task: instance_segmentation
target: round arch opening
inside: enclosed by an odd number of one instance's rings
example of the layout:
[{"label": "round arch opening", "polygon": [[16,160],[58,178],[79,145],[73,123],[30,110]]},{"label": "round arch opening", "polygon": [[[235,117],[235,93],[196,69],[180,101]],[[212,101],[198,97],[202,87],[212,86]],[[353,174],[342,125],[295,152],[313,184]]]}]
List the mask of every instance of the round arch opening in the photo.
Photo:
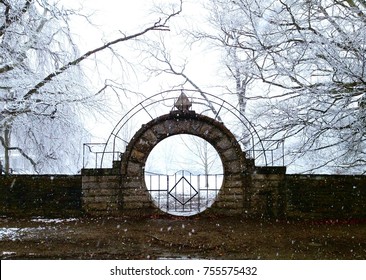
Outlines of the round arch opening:
[{"label": "round arch opening", "polygon": [[[120,192],[121,201],[120,206],[122,210],[131,215],[140,215],[143,213],[155,213],[158,208],[164,211],[162,207],[157,208],[151,198],[151,190],[167,192],[169,196],[180,204],[188,206],[188,200],[193,198],[177,201],[177,197],[173,198],[171,189],[154,188],[155,184],[145,180],[145,170],[150,164],[146,162],[150,154],[158,144],[164,140],[177,135],[187,134],[197,136],[203,139],[212,145],[218,153],[223,165],[222,185],[221,190],[217,187],[215,203],[209,209],[208,213],[223,213],[227,211],[241,213],[245,203],[244,199],[245,189],[243,179],[243,175],[246,171],[248,167],[246,159],[239,143],[235,137],[221,122],[203,115],[197,114],[193,111],[188,111],[176,110],[152,120],[144,125],[136,132],[127,146],[121,158],[121,194]],[[179,173],[175,175],[179,177],[173,187],[179,188],[183,188],[180,183],[188,184],[186,174]],[[171,177],[164,177],[165,179],[159,178],[161,182],[171,182]],[[192,215],[196,212],[190,211],[186,215]],[[174,214],[168,208],[166,212]],[[199,186],[204,185],[200,180]],[[201,204],[199,212],[203,209]],[[195,189],[190,188],[195,194]],[[218,176],[217,181],[221,180]],[[155,180],[159,180],[157,176]]]},{"label": "round arch opening", "polygon": [[157,144],[150,152],[145,163],[144,174],[145,185],[148,191],[153,204],[162,211],[175,216],[190,216],[195,215],[204,211],[214,203],[222,186],[224,179],[224,172],[223,164],[219,155],[215,148],[207,141],[197,136],[186,134],[180,134],[166,138]]}]

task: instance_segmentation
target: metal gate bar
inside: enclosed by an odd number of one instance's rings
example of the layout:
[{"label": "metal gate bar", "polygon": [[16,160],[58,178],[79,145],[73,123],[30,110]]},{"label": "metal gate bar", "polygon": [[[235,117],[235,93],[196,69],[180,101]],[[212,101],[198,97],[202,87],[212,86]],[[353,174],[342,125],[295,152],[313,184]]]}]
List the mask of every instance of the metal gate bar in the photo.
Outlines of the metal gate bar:
[{"label": "metal gate bar", "polygon": [[152,200],[157,207],[163,211],[167,212],[174,215],[191,215],[199,213],[211,206],[215,200],[221,187],[223,180],[223,174],[194,174],[185,170],[181,170],[171,175],[165,174],[159,174],[145,171],[145,180],[146,186],[150,194]]}]

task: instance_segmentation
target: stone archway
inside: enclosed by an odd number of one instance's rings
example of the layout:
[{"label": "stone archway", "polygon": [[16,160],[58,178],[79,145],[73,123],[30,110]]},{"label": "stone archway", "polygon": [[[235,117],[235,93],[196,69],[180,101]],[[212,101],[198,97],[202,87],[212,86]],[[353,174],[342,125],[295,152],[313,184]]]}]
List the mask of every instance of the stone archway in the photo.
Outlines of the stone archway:
[{"label": "stone archway", "polygon": [[190,106],[185,96],[181,96],[175,105],[176,109],[167,114],[154,119],[140,128],[129,143],[122,157],[121,172],[121,187],[120,204],[122,212],[131,213],[135,212],[136,214],[151,213],[159,210],[154,207],[144,183],[144,169],[147,158],[154,147],[161,141],[171,136],[181,134],[189,134],[200,137],[208,142],[215,148],[221,159],[223,165],[224,175],[224,179],[220,192],[216,201],[208,211],[217,213],[234,214],[244,213],[245,205],[246,186],[243,177],[250,167],[250,161],[247,160],[239,144],[233,134],[221,123],[209,117],[203,115],[197,114],[193,111],[189,110]]}]

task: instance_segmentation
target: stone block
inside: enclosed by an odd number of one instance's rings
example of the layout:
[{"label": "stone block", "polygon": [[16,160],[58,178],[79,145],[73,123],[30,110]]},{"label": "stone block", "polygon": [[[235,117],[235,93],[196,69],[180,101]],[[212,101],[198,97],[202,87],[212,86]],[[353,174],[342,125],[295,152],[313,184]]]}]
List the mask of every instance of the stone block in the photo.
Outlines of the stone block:
[{"label": "stone block", "polygon": [[127,174],[130,176],[142,176],[143,174],[142,169],[142,165],[139,163],[134,162],[130,161],[128,164],[127,169]]},{"label": "stone block", "polygon": [[215,203],[217,207],[225,209],[238,209],[242,210],[243,208],[243,201],[219,201]]},{"label": "stone block", "polygon": [[169,136],[169,132],[166,127],[161,123],[157,123],[159,124],[154,125],[151,129],[155,135],[158,141],[167,137],[168,134]]},{"label": "stone block", "polygon": [[118,203],[108,202],[96,202],[92,203],[88,203],[87,205],[84,205],[84,209],[88,212],[99,211],[118,210]]},{"label": "stone block", "polygon": [[243,187],[244,185],[242,180],[226,180],[225,185],[225,189],[231,189],[238,188],[243,189]]},{"label": "stone block", "polygon": [[123,203],[123,209],[142,209],[144,207],[144,203],[141,201],[138,202],[135,201],[131,202]]},{"label": "stone block", "polygon": [[85,205],[88,205],[96,203],[108,204],[109,203],[117,203],[118,201],[118,197],[116,196],[90,196],[88,197],[83,197],[83,199],[82,200]]},{"label": "stone block", "polygon": [[220,190],[219,195],[227,195],[225,194],[238,195],[242,196],[244,195],[244,191],[243,188],[239,187],[225,187]]},{"label": "stone block", "polygon": [[145,189],[145,187],[143,183],[139,180],[130,180],[128,181],[123,181],[122,184],[122,191],[124,192],[129,190],[130,189],[137,190],[141,189]]},{"label": "stone block", "polygon": [[95,188],[90,188],[92,189],[83,190],[83,196],[111,196],[116,195],[120,192],[120,188],[101,188],[103,189]]},{"label": "stone block", "polygon": [[226,150],[232,147],[232,144],[229,139],[225,137],[226,138],[221,138],[221,140],[217,142],[216,147],[221,150]]},{"label": "stone block", "polygon": [[[220,140],[224,139],[228,139],[227,136],[219,129],[215,128],[210,130],[209,135],[210,142],[215,143],[220,142]],[[214,146],[217,146],[216,143]],[[217,148],[219,147],[215,147]]]},{"label": "stone block", "polygon": [[82,176],[82,185],[85,185],[91,183],[109,182],[118,182],[120,178],[120,176],[116,175],[112,175],[108,176]]},{"label": "stone block", "polygon": [[95,190],[104,189],[114,189],[118,188],[120,184],[118,179],[118,181],[111,182],[113,181],[107,182],[102,182],[102,181],[94,183],[86,183],[82,185],[82,189],[83,191],[92,190],[97,189]]},{"label": "stone block", "polygon": [[[179,126],[179,124],[182,124],[182,121],[172,120],[167,120],[163,122],[164,128],[165,126],[166,136],[174,135],[182,133],[182,126]],[[183,126],[184,132],[185,130]]]},{"label": "stone block", "polygon": [[151,145],[151,143],[142,136],[135,144],[133,148],[140,151],[148,151]]},{"label": "stone block", "polygon": [[266,181],[270,180],[271,177],[267,174],[253,174],[252,176],[252,180],[255,181]]},{"label": "stone block", "polygon": [[158,142],[158,138],[157,137],[151,129],[149,129],[145,131],[142,137],[146,142],[143,144],[146,144],[150,146],[154,146]]},{"label": "stone block", "polygon": [[192,120],[190,123],[190,131],[194,132],[196,134],[198,133],[202,126],[202,123],[197,121],[198,120]]},{"label": "stone block", "polygon": [[208,124],[203,124],[200,128],[198,134],[202,136],[201,137],[205,139],[210,138],[211,138],[211,136],[217,135],[213,133],[214,129],[214,127],[212,125]]},{"label": "stone block", "polygon": [[139,202],[146,202],[150,201],[149,197],[146,195],[127,195],[123,197],[123,199],[124,203]]},{"label": "stone block", "polygon": [[239,195],[231,194],[224,194],[222,195],[220,194],[217,200],[219,202],[241,202],[242,204],[243,200],[243,196]]},{"label": "stone block", "polygon": [[133,159],[135,161],[142,163],[144,163],[144,161],[146,157],[146,156],[145,152],[143,152],[139,150],[138,151],[136,147],[135,149],[132,150],[131,155],[131,159]]},{"label": "stone block", "polygon": [[239,156],[237,151],[233,148],[232,147],[230,148],[226,151],[223,154],[222,152],[223,160],[226,161],[234,161],[239,160]]},{"label": "stone block", "polygon": [[225,175],[239,174],[243,172],[243,170],[242,166],[238,165],[238,161],[233,161],[231,162],[223,162]]}]

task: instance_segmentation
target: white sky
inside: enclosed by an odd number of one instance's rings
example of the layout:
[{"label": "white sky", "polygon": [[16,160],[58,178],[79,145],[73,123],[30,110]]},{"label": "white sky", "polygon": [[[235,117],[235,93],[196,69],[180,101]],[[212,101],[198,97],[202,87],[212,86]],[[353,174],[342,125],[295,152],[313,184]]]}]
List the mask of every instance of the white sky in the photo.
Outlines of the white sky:
[{"label": "white sky", "polygon": [[[61,0],[68,6],[75,8],[82,8],[81,14],[92,14],[90,19],[95,26],[91,26],[84,20],[80,19],[73,22],[71,26],[75,33],[81,53],[85,52],[101,45],[105,42],[121,37],[121,33],[130,34],[140,31],[146,26],[158,19],[158,14],[153,12],[157,5],[162,5],[169,8],[172,3],[179,4],[179,0],[162,0],[158,1],[144,0],[132,1],[122,0],[106,0],[102,1],[88,0]],[[185,58],[188,62],[185,73],[199,85],[203,88],[213,83],[217,83],[216,70],[213,66],[214,61],[218,59],[216,54],[197,44],[190,49],[184,48],[184,43],[182,37],[174,36],[175,33],[186,28],[191,28],[193,24],[204,25],[204,19],[203,15],[205,11],[202,7],[202,0],[186,0],[183,4],[183,13],[177,21],[176,19],[170,24],[171,32],[164,32],[164,35],[168,37],[167,44],[171,48],[173,61],[180,65]],[[122,72],[119,65],[116,67],[111,67],[114,62],[110,60],[111,56],[105,59],[103,53],[97,56],[105,64],[105,68],[100,67],[98,70],[104,73],[97,73],[93,65],[90,66],[90,74],[86,74],[95,82],[100,79],[99,83],[103,83],[105,78],[118,79],[124,75],[124,82],[130,87],[142,92],[147,96],[151,95],[160,90],[161,82],[165,83],[169,82],[166,77],[162,80],[160,77],[150,79],[148,83],[144,84],[145,78],[141,78],[141,73],[136,73],[130,72],[126,67]],[[88,129],[96,136],[91,142],[96,142],[105,141],[118,119],[111,119],[110,122],[99,119],[98,122],[93,122]],[[129,61],[134,59],[131,49],[125,47],[131,45],[122,43],[118,48]],[[171,82],[175,78],[171,76]],[[136,104],[132,102],[131,106]]]},{"label": "white sky", "polygon": [[[158,14],[153,12],[157,5],[162,5],[169,8],[172,3],[179,4],[179,0],[163,0],[159,1],[143,0],[134,1],[108,0],[101,1],[87,0],[61,0],[74,8],[82,8],[81,14],[91,14],[91,22],[96,26],[92,26],[83,19],[79,19],[73,22],[71,27],[74,32],[81,53],[97,47],[108,41],[121,37],[121,32],[128,35],[142,30],[147,26],[154,22],[159,18]],[[185,43],[180,36],[174,35],[184,29],[192,28],[194,23],[202,27],[205,20],[204,16],[205,11],[202,7],[203,0],[185,0],[183,4],[183,12],[179,19],[175,19],[169,25],[172,31],[164,33],[167,45],[172,52],[172,59],[178,65],[185,60],[188,62],[185,72],[192,79],[202,88],[211,84],[217,83],[216,71],[213,62],[218,60],[217,54],[208,50],[203,46],[199,44],[195,44],[192,48],[186,48]],[[107,121],[101,118],[88,124],[88,129],[94,136],[91,142],[105,142],[118,120],[118,116]],[[151,95],[160,90],[160,82],[167,83],[166,76],[163,80],[159,77],[151,79],[145,84],[140,83],[139,77],[140,73],[134,73],[129,75],[126,82],[128,86],[143,92],[147,96]],[[102,75],[103,77],[101,83],[105,77],[116,79],[127,73],[121,73],[120,66],[111,68],[112,63],[109,55],[107,61],[103,61],[106,66],[103,71]],[[130,60],[133,59],[133,54],[127,53],[129,48],[124,48],[123,42],[118,49]],[[93,66],[91,64],[88,76],[93,77],[92,80],[97,80]],[[135,106],[137,102],[132,101],[129,107]],[[104,54],[99,54],[98,58],[103,60]],[[139,127],[139,124],[132,133],[132,136]],[[151,157],[154,158],[154,149]],[[168,111],[160,113],[163,114],[168,113]],[[125,112],[121,112],[121,118]],[[172,9],[167,9],[168,13]],[[172,75],[171,80],[175,80]]]}]

